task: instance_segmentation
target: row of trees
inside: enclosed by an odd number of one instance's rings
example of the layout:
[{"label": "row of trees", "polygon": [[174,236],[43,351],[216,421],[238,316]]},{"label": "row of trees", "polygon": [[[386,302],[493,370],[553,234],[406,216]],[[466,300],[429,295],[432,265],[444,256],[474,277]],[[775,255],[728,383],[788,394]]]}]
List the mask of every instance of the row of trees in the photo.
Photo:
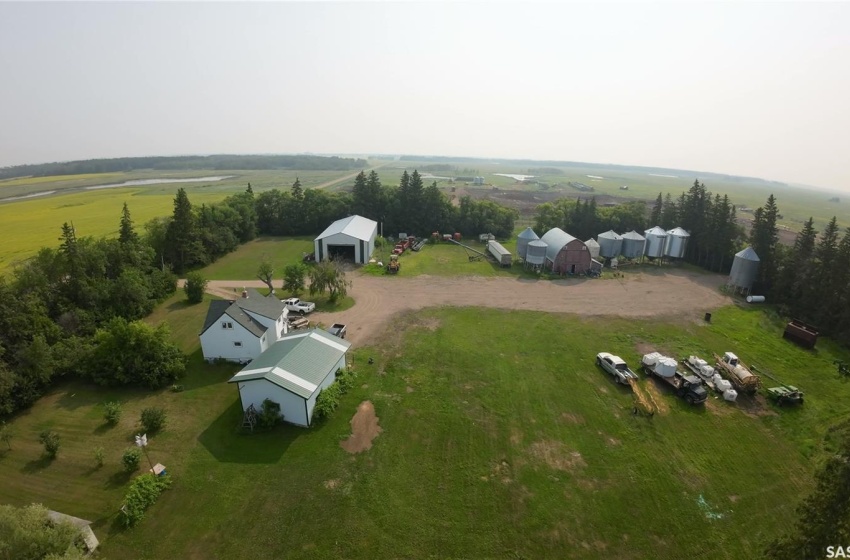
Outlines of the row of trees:
[{"label": "row of trees", "polygon": [[300,235],[317,234],[333,221],[355,213],[382,223],[385,232],[427,235],[435,231],[448,232],[460,232],[466,236],[489,232],[501,237],[510,237],[518,215],[515,211],[489,201],[476,201],[463,196],[456,207],[434,183],[426,187],[417,170],[410,174],[404,171],[398,186],[384,186],[374,169],[368,175],[364,171],[357,175],[352,193],[329,193],[319,190],[303,190],[297,180],[291,191],[285,192],[275,189],[258,194],[256,202],[257,220],[259,233],[275,235]]},{"label": "row of trees", "polygon": [[255,170],[284,169],[341,171],[362,168],[368,163],[364,160],[360,159],[307,155],[211,155],[213,156],[135,157],[83,160],[64,162],[22,165],[0,168],[0,179],[30,176],[47,176],[115,172],[127,172],[140,169],[149,170]]},{"label": "row of trees", "polygon": [[538,207],[535,219],[535,229],[541,236],[550,229],[557,227],[562,229],[579,239],[586,240],[608,230],[623,232],[632,230],[641,231],[646,230],[646,205],[641,201],[630,202],[612,207],[599,208],[594,197],[588,200],[576,199],[562,199],[549,203],[542,204]]}]

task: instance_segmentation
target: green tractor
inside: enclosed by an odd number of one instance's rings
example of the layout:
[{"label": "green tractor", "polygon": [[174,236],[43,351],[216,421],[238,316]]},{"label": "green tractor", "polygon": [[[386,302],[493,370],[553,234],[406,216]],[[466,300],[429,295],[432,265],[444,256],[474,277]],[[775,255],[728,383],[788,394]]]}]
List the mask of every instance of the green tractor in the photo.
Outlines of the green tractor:
[{"label": "green tractor", "polygon": [[781,384],[776,387],[771,387],[767,389],[767,395],[778,405],[793,404],[791,405],[803,404],[804,400],[804,393],[794,386],[787,385],[765,370],[752,366],[753,371],[758,371],[759,375],[763,375]]}]

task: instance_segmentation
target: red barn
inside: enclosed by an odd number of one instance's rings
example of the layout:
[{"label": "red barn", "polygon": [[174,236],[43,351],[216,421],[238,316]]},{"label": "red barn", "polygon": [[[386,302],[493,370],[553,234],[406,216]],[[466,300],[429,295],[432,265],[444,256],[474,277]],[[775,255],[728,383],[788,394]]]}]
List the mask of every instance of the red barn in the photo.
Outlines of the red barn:
[{"label": "red barn", "polygon": [[547,244],[545,266],[557,274],[585,274],[591,267],[591,254],[584,242],[570,235],[558,228],[552,228],[540,240]]}]

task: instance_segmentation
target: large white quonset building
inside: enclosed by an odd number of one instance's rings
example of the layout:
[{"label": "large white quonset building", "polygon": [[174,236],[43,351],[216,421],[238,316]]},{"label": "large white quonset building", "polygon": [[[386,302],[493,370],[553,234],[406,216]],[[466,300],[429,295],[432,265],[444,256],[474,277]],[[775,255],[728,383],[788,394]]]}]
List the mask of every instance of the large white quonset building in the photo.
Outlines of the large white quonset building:
[{"label": "large white quonset building", "polygon": [[222,300],[215,300],[211,302],[200,337],[204,359],[210,362],[219,359],[243,363],[247,363],[256,358],[288,331],[287,310],[278,298],[273,295],[265,297],[254,289],[246,289],[242,296],[234,301]]},{"label": "large white quonset building", "polygon": [[279,404],[282,417],[285,422],[305,427],[310,425],[317,397],[320,392],[334,382],[338,370],[346,367],[346,353],[350,346],[348,342],[320,329],[293,332],[286,335],[228,381],[237,384],[243,410],[247,410],[252,405],[257,412],[261,411],[263,400],[268,399]]},{"label": "large white quonset building", "polygon": [[377,232],[377,222],[358,215],[354,215],[334,222],[323,231],[314,241],[314,249],[316,261],[320,262],[330,259],[348,260],[361,264],[366,264],[374,251]]}]

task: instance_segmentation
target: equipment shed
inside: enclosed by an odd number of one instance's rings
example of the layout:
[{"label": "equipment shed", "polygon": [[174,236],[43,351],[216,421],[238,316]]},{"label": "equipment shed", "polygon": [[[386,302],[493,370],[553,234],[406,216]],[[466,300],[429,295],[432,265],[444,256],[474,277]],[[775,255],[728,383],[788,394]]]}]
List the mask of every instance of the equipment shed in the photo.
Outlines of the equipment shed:
[{"label": "equipment shed", "polygon": [[334,222],[323,231],[314,241],[314,247],[316,262],[320,262],[330,259],[348,260],[355,263],[366,264],[374,251],[377,232],[377,222],[358,215],[354,215]]},{"label": "equipment shed", "polygon": [[338,370],[346,367],[346,355],[351,343],[320,329],[314,329],[286,335],[228,381],[237,385],[243,410],[247,411],[253,404],[254,410],[261,410],[263,401],[267,399],[280,405],[281,416],[285,422],[305,427],[310,425],[317,397],[322,390],[334,382]]}]

